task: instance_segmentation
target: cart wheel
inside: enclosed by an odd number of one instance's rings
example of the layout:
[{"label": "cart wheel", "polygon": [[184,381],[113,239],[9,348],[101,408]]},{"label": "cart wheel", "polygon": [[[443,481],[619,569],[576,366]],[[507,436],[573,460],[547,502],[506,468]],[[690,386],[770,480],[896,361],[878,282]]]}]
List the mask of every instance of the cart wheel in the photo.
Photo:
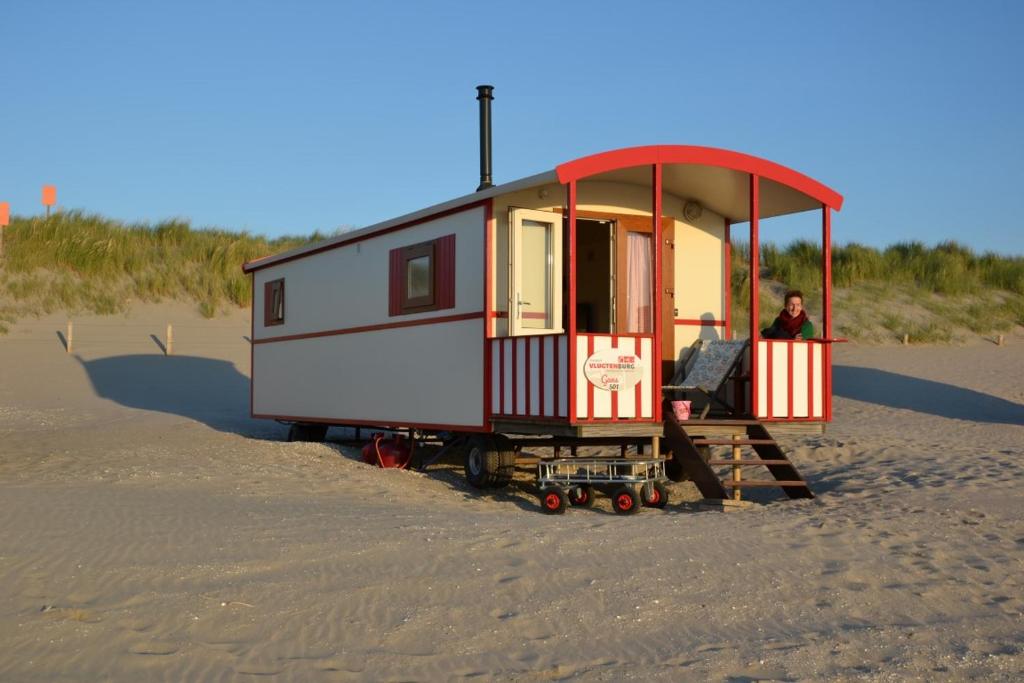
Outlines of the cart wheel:
[{"label": "cart wheel", "polygon": [[641,495],[644,506],[662,509],[667,505],[669,495],[666,487],[661,481],[653,481],[649,495],[647,492],[647,488],[645,485],[641,490]]},{"label": "cart wheel", "polygon": [[470,484],[477,488],[500,488],[506,486],[512,479],[515,469],[515,453],[511,443],[503,436],[478,435],[471,438],[465,452],[465,474]]},{"label": "cart wheel", "polygon": [[540,501],[543,512],[550,514],[563,514],[569,505],[569,498],[563,489],[559,487],[551,487],[540,490]]},{"label": "cart wheel", "polygon": [[640,497],[634,489],[628,486],[624,486],[615,490],[612,494],[612,506],[615,512],[619,514],[634,514],[639,510],[641,503]]},{"label": "cart wheel", "polygon": [[580,485],[582,486],[572,488],[568,493],[568,501],[575,507],[589,508],[593,507],[595,494],[593,486],[589,485]]}]

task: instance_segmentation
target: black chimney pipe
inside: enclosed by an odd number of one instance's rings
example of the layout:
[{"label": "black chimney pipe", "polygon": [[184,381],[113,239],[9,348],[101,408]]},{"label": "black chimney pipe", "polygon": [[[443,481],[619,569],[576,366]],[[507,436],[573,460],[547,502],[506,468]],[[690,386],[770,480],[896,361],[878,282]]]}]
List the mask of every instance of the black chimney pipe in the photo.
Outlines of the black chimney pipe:
[{"label": "black chimney pipe", "polygon": [[489,85],[477,85],[478,95],[480,124],[479,122],[480,136],[480,176],[481,182],[476,191],[484,190],[493,186],[492,177],[491,146],[491,102],[493,98],[493,86]]}]

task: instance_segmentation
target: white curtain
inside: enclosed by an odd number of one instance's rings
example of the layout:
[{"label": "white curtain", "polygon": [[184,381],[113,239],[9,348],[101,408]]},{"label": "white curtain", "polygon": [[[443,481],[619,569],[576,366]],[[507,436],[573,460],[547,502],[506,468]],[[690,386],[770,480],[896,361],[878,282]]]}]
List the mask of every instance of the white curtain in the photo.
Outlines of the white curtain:
[{"label": "white curtain", "polygon": [[652,287],[651,235],[645,233],[627,232],[627,332],[636,333],[653,333],[652,304]]}]

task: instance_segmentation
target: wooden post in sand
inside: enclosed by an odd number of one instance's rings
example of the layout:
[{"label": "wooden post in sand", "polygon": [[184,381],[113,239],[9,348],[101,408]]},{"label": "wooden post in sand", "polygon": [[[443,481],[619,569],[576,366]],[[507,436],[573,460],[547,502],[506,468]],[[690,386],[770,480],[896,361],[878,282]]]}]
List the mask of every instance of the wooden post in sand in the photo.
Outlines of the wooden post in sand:
[{"label": "wooden post in sand", "polygon": [[1003,346],[1004,344],[1004,335],[1000,334],[998,335],[997,336],[997,346]]},{"label": "wooden post in sand", "polygon": [[903,345],[909,345],[909,334],[904,333],[906,334],[903,335],[903,340],[902,341]]},{"label": "wooden post in sand", "polygon": [[[742,467],[738,464],[732,465],[732,481],[737,484],[742,480]],[[738,463],[742,458],[741,447],[734,444],[732,447],[732,457],[733,461]],[[733,500],[737,501],[741,501],[741,489],[738,485],[733,487]],[[733,441],[737,440],[741,437],[736,434],[732,434]]]},{"label": "wooden post in sand", "polygon": [[66,350],[68,354],[72,354],[73,338],[73,322],[69,319],[67,323],[66,344]]},{"label": "wooden post in sand", "polygon": [[166,331],[165,355],[170,356],[173,352],[173,330],[172,325],[168,323]]}]

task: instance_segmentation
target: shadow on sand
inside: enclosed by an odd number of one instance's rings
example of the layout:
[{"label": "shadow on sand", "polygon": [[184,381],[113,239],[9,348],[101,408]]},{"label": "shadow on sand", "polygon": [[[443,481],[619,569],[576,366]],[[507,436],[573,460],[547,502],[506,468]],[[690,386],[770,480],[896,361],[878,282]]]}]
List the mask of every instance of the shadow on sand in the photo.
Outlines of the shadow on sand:
[{"label": "shadow on sand", "polygon": [[870,368],[836,365],[833,369],[833,394],[837,396],[894,408],[905,409],[942,417],[990,423],[1024,425],[1024,405],[972,390],[944,383],[907,376]]},{"label": "shadow on sand", "polygon": [[97,395],[128,407],[183,416],[203,423],[217,430],[232,432],[247,436],[266,437],[272,434],[279,439],[280,427],[272,422],[251,419],[249,415],[249,379],[227,361],[200,357],[140,354],[79,361],[86,372]]}]

